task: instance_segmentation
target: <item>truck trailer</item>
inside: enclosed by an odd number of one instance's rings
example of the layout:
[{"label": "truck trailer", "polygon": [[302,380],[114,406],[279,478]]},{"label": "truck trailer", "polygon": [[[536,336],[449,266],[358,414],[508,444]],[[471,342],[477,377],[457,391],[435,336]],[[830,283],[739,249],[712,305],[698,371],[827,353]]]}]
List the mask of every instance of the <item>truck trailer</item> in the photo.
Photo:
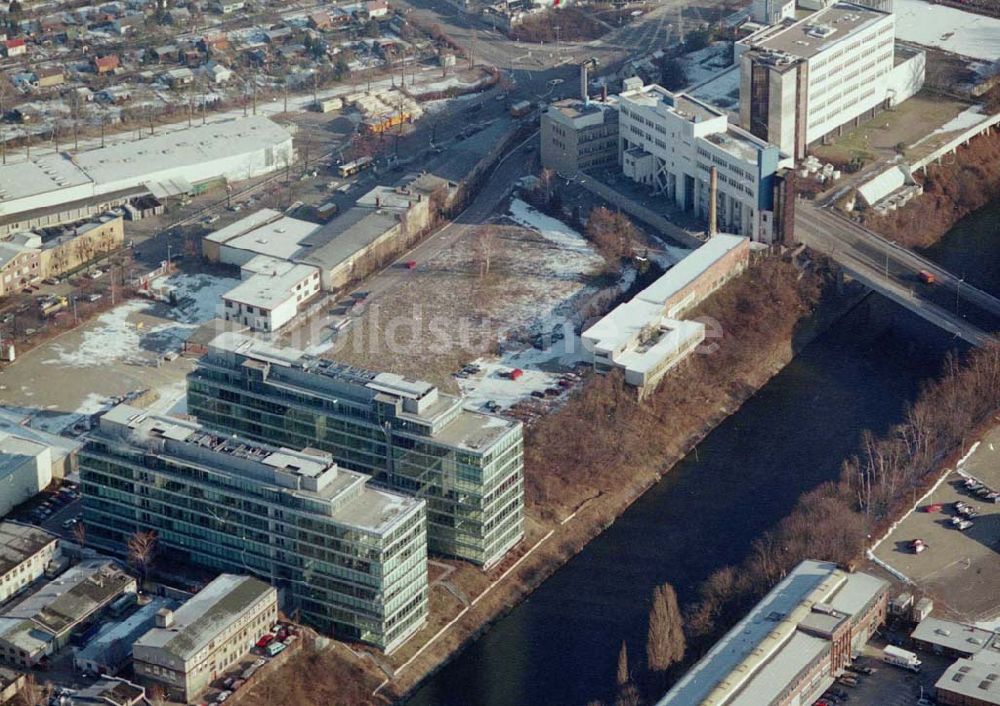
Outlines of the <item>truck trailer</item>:
[{"label": "truck trailer", "polygon": [[919,672],[921,667],[921,662],[915,653],[891,645],[884,647],[882,660],[889,664],[907,669],[914,672]]}]

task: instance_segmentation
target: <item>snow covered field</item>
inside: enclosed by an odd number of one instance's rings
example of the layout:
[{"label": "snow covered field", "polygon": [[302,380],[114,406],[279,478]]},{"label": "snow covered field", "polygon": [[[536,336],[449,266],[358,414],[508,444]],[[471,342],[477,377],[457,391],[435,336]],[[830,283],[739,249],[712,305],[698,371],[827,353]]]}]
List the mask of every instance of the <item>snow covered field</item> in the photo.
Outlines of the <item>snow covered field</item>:
[{"label": "snow covered field", "polygon": [[929,4],[923,0],[895,0],[894,9],[896,16],[896,38],[938,48],[966,56],[993,62],[1000,59],[1000,20],[945,6]]},{"label": "snow covered field", "polygon": [[214,317],[221,303],[220,294],[235,285],[235,279],[203,274],[176,274],[166,279],[162,284],[176,294],[177,307],[142,299],[130,300],[106,312],[78,329],[68,332],[24,355],[0,377],[0,408],[17,415],[28,428],[57,434],[85,417],[109,408],[131,392],[151,388],[159,397],[152,407],[164,413],[184,413],[184,377],[191,363],[183,358],[157,365],[165,352],[179,350],[183,342],[198,326]]},{"label": "snow covered field", "polygon": [[52,344],[52,352],[56,355],[44,361],[48,365],[75,368],[93,368],[124,360],[136,364],[148,363],[169,350],[177,350],[195,328],[216,315],[221,305],[221,295],[239,282],[235,279],[201,274],[177,274],[165,280],[162,285],[175,293],[178,304],[167,312],[168,321],[151,325],[137,316],[141,314],[152,315],[164,305],[149,300],[133,299],[101,315],[83,331],[82,341],[74,348],[68,348],[60,343]]}]

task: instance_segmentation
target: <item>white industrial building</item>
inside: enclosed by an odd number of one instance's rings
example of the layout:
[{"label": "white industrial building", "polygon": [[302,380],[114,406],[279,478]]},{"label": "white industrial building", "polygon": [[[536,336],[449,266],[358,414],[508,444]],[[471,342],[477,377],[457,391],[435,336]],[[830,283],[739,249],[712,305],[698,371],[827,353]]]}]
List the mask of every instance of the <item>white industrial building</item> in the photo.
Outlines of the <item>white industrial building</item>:
[{"label": "white industrial building", "polygon": [[656,706],[761,706],[765,704],[812,704],[828,689],[885,621],[889,582],[868,574],[845,570],[832,563],[807,560],[800,563],[704,656],[678,680]]},{"label": "white industrial building", "polygon": [[619,97],[619,142],[622,167],[626,177],[650,186],[683,209],[701,218],[707,218],[712,167],[718,172],[717,221],[719,231],[746,236],[758,241],[771,243],[775,235],[774,201],[775,175],[779,168],[791,165],[791,159],[778,148],[729,123],[725,113],[682,93],[673,93],[657,85],[642,86],[640,79],[626,79],[627,89]]},{"label": "white industrial building", "polygon": [[241,283],[223,295],[223,311],[225,320],[239,323],[255,331],[275,332],[294,318],[305,304],[320,292],[320,270],[314,266],[294,263],[265,255],[257,255],[241,267]]},{"label": "white industrial building", "polygon": [[206,236],[203,242],[203,255],[208,261],[242,267],[257,256],[262,255],[285,260],[291,259],[301,254],[307,238],[322,227],[314,223],[285,216],[279,211],[271,209],[261,209]]},{"label": "white industrial building", "polygon": [[197,185],[215,180],[241,181],[287,167],[294,159],[292,133],[265,117],[252,116],[174,130],[165,130],[137,141],[116,142],[105,147],[71,154],[64,152],[48,154],[0,166],[0,220],[9,221],[18,215],[62,207],[104,197],[111,199],[123,193],[152,193],[159,197],[188,193]]},{"label": "white industrial building", "polygon": [[49,485],[52,481],[52,452],[48,446],[31,439],[0,431],[0,515],[5,515],[17,506],[34,496]]},{"label": "white industrial building", "polygon": [[710,239],[629,301],[621,304],[581,334],[583,347],[591,353],[591,362],[598,373],[618,368],[623,370],[626,383],[639,389],[640,396],[653,389],[666,373],[696,349],[706,337],[704,323],[678,319],[731,278],[744,270],[749,259],[749,239],[720,233]]},{"label": "white industrial building", "polygon": [[894,17],[891,13],[852,3],[838,2],[799,19],[784,17],[776,24],[762,29],[735,43],[735,53],[740,65],[740,125],[754,135],[773,144],[797,159],[804,157],[808,146],[851,122],[873,115],[876,110],[898,104],[918,92],[924,83],[924,52],[896,46]]}]

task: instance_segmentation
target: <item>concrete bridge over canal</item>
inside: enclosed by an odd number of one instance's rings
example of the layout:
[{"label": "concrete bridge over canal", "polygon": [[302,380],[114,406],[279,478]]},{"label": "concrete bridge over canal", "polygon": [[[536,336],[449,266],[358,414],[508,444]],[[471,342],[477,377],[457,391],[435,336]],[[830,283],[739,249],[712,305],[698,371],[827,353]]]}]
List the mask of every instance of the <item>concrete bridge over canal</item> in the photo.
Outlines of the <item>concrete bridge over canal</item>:
[{"label": "concrete bridge over canal", "polygon": [[[1000,300],[967,283],[964,279],[907,249],[897,245],[856,223],[804,200],[797,200],[795,204],[795,236],[798,241],[830,257],[859,281],[932,323],[975,346],[998,342],[995,332],[1000,331]],[[921,283],[919,275],[922,270],[934,274],[935,283],[931,285]]]}]

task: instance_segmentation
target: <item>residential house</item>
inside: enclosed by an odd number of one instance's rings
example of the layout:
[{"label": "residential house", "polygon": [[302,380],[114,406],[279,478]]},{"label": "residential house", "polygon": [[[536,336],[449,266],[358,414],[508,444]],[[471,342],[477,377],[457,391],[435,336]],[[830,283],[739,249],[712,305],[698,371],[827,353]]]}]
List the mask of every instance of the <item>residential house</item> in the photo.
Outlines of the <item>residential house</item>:
[{"label": "residential house", "polygon": [[116,71],[120,66],[120,61],[117,54],[110,54],[103,56],[97,56],[92,59],[92,66],[95,73],[100,74],[110,73]]},{"label": "residential house", "polygon": [[24,55],[27,53],[27,47],[26,40],[22,38],[17,38],[15,39],[9,39],[2,42],[5,56],[10,57],[14,57]]}]

